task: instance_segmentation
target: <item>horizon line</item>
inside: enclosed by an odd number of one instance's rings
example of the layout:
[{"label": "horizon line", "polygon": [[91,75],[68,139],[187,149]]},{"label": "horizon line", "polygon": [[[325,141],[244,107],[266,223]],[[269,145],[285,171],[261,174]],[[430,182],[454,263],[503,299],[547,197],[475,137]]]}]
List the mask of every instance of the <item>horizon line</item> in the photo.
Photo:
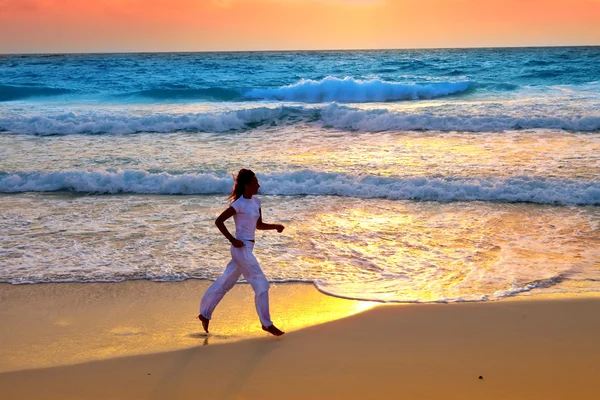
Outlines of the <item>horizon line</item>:
[{"label": "horizon line", "polygon": [[63,55],[106,54],[180,54],[203,53],[284,53],[299,52],[297,53],[312,52],[325,52],[380,51],[426,50],[464,50],[507,49],[523,49],[546,48],[561,48],[584,47],[600,47],[600,44],[579,44],[575,45],[535,45],[513,46],[494,46],[438,47],[374,48],[320,49],[282,49],[278,50],[270,49],[240,50],[202,50],[158,51],[101,51],[79,52],[14,52],[0,52],[1,56],[16,55]]}]

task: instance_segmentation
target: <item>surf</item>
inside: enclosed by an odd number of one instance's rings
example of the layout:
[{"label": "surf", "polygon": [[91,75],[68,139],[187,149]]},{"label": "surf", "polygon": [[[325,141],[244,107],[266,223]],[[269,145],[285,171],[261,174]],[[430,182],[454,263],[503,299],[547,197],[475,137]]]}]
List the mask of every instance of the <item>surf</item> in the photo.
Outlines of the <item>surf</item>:
[{"label": "surf", "polygon": [[[526,176],[504,177],[485,176],[472,178],[427,176],[419,177],[390,177],[371,175],[357,175],[309,170],[300,170],[291,172],[274,172],[266,174],[257,174],[261,182],[261,193],[266,195],[297,196],[309,195],[375,199],[406,200],[449,202],[460,201],[484,201],[514,203],[518,202],[563,205],[600,205],[600,182],[593,179],[566,179]],[[143,170],[126,169],[122,170],[77,170],[50,172],[40,171],[36,172],[0,171],[0,193],[41,192],[62,191],[93,194],[117,194],[122,193],[188,195],[228,194],[231,189],[231,177],[225,173],[151,172]]]},{"label": "surf", "polygon": [[110,111],[47,113],[29,116],[17,114],[0,117],[0,132],[41,136],[56,135],[89,134],[93,135],[114,134],[192,132],[211,132],[215,133],[238,132],[268,127],[301,124],[352,132],[419,131],[499,132],[513,130],[542,129],[555,129],[582,132],[594,132],[600,130],[600,115],[593,114],[573,115],[561,115],[550,108],[546,110],[540,109],[537,114],[530,114],[520,108],[502,110],[494,107],[484,114],[485,108],[468,114],[459,108],[442,110],[434,108],[400,109],[373,108],[367,109],[333,103],[326,105],[305,106],[301,105],[245,107],[228,111],[180,112],[127,113]]},{"label": "surf", "polygon": [[253,99],[304,102],[311,103],[334,102],[360,103],[369,102],[384,102],[408,100],[430,99],[465,92],[472,84],[468,82],[440,82],[424,84],[412,84],[384,81],[379,79],[361,80],[350,77],[340,78],[329,76],[319,80],[303,79],[294,84],[275,88],[267,88],[253,89],[245,92],[244,96]]}]

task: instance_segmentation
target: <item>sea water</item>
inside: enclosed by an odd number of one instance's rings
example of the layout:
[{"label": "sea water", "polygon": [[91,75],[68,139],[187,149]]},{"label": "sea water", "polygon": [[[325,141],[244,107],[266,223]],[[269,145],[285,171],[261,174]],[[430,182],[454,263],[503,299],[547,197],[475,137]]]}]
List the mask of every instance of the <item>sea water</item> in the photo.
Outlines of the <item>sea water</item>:
[{"label": "sea water", "polygon": [[600,47],[565,47],[551,48],[300,52],[24,55],[0,55],[0,281],[12,283],[216,279],[229,260],[229,244],[213,225],[217,215],[229,206],[226,199],[232,185],[231,172],[251,167],[259,177],[264,221],[284,223],[285,232],[259,232],[255,252],[271,282],[313,282],[320,291],[340,297],[389,302],[437,302],[484,301],[525,294],[598,292],[600,287]]}]

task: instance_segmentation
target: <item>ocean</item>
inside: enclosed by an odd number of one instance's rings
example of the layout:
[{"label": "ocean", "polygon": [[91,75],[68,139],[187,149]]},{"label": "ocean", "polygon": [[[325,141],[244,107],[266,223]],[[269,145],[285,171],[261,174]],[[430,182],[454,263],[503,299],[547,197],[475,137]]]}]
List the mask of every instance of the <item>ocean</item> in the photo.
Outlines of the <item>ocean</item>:
[{"label": "ocean", "polygon": [[214,227],[214,220],[228,205],[226,198],[233,184],[231,174],[245,167],[257,172],[265,222],[286,224],[284,233],[259,232],[255,252],[271,283],[311,282],[324,293],[338,297],[385,302],[441,302],[490,301],[513,296],[600,292],[600,47],[281,52],[0,55],[0,282],[19,284],[49,282],[114,282],[142,279],[156,281],[215,280],[229,260],[229,244]]}]

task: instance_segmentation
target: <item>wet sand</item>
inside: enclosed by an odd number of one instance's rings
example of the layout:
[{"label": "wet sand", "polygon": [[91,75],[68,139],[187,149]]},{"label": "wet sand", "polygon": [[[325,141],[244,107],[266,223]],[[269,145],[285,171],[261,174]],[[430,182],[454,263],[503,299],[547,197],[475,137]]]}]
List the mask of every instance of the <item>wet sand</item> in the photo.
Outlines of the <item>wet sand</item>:
[{"label": "wet sand", "polygon": [[372,304],[332,298],[319,293],[309,284],[276,285],[271,291],[274,321],[288,332],[279,339],[262,333],[254,315],[251,287],[239,284],[225,299],[214,315],[210,335],[204,336],[196,319],[197,301],[206,283],[190,281],[181,283],[57,284],[25,286],[0,285],[1,319],[0,396],[4,399],[331,399],[596,399],[600,386],[597,380],[600,351],[600,296],[576,297],[524,298],[488,303],[384,305],[372,308]]}]

